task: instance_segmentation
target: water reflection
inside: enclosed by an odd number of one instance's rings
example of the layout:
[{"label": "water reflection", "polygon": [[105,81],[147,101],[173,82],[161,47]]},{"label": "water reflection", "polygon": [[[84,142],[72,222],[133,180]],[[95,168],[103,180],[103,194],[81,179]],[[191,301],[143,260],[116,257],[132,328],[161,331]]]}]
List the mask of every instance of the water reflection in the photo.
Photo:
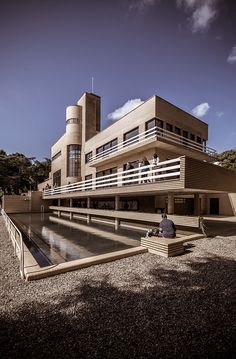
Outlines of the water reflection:
[{"label": "water reflection", "polygon": [[[10,216],[27,237],[31,243],[34,243],[44,255],[46,255],[52,264],[56,264],[64,262],[93,256],[133,247],[140,245],[140,238],[143,232],[123,229],[116,231],[111,226],[94,223],[88,225],[83,221],[77,221],[67,222],[68,225],[61,224],[56,216],[44,214],[15,214]],[[75,222],[80,228],[72,228]]]}]

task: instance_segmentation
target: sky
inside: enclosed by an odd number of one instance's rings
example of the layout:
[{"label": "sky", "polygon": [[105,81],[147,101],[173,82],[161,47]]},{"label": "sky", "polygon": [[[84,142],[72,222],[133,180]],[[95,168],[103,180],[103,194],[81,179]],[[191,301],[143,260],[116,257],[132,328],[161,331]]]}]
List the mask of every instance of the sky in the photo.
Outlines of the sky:
[{"label": "sky", "polygon": [[102,110],[102,129],[118,119],[128,111],[154,95],[161,97],[208,123],[209,127],[209,135],[208,146],[215,148],[219,152],[236,147],[236,0],[51,0],[1,0],[0,7],[0,148],[9,153],[19,152],[41,160],[50,156],[51,145],[65,132],[65,112],[67,106],[75,104],[84,92],[92,92],[92,76],[94,80],[94,93],[101,96]]}]

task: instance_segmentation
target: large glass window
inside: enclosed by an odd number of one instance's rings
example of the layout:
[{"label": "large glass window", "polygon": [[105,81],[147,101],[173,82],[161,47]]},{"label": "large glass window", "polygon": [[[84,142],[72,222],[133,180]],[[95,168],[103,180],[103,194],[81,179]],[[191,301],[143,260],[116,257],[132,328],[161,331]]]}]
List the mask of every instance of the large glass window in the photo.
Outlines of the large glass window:
[{"label": "large glass window", "polygon": [[[116,145],[117,147],[118,139],[116,138],[112,140],[96,149],[96,154],[99,154],[105,151],[104,156],[109,153],[113,152],[117,150],[117,149]],[[109,150],[110,148],[110,152]]]},{"label": "large glass window", "polygon": [[85,163],[88,163],[92,157],[92,151],[86,154],[85,155]]},{"label": "large glass window", "polygon": [[124,134],[124,141],[128,141],[124,143],[124,147],[139,141],[138,137],[136,138],[133,137],[138,136],[139,132],[139,128],[138,127]]},{"label": "large glass window", "polygon": [[61,170],[59,170],[53,173],[53,186],[56,187],[60,187],[61,185]]},{"label": "large glass window", "polygon": [[151,129],[155,127],[163,128],[163,121],[159,119],[155,118],[154,118],[150,120],[145,123],[145,127],[146,131]]},{"label": "large glass window", "polygon": [[[113,167],[115,168],[112,168],[97,172],[96,175],[97,179],[98,178],[109,175],[117,173],[117,167]],[[116,183],[115,185],[112,183],[116,182],[116,176],[113,177],[109,180],[111,181],[106,181],[104,184],[105,187],[109,187],[116,186]],[[102,182],[99,181],[96,183],[100,185]],[[102,186],[99,186],[99,188],[102,188]]]},{"label": "large glass window", "polygon": [[72,144],[67,146],[67,177],[76,177],[80,176],[80,164],[81,150],[81,146],[77,144]]},{"label": "large glass window", "polygon": [[190,140],[195,141],[195,135],[191,133],[190,134]]},{"label": "large glass window", "polygon": [[181,135],[181,129],[179,127],[175,127],[175,132],[177,135]]},{"label": "large glass window", "polygon": [[166,130],[170,131],[171,133],[173,130],[173,125],[168,123],[166,123]]}]

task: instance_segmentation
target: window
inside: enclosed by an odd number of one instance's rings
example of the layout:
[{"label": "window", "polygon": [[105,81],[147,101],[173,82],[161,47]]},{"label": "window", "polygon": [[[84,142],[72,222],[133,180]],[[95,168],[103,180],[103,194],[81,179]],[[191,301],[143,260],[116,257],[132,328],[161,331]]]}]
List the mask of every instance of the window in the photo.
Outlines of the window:
[{"label": "window", "polygon": [[53,174],[53,186],[58,187],[62,186],[61,185],[61,170],[59,170],[54,173]]},{"label": "window", "polygon": [[181,135],[181,129],[179,127],[175,127],[175,132],[177,135]]},{"label": "window", "polygon": [[66,124],[79,124],[79,119],[77,118],[70,118],[72,119],[68,119],[66,122]]},{"label": "window", "polygon": [[187,144],[188,142],[187,137],[188,139],[188,132],[184,130],[183,131],[183,135],[184,139],[183,140],[183,144]]},{"label": "window", "polygon": [[[98,178],[109,175],[117,173],[117,167],[113,167],[115,168],[112,168],[97,172],[96,174],[96,178]],[[100,182],[98,179],[97,184],[99,184],[99,188],[105,187],[109,187],[116,186],[116,183],[115,185],[112,183],[116,182],[117,178],[116,177],[118,176],[113,176],[108,182],[108,178],[105,178],[106,182],[105,181],[104,186],[100,186],[103,180],[103,178]]]},{"label": "window", "polygon": [[[139,132],[139,128],[138,127],[124,134],[124,141],[128,141],[124,143],[124,147],[128,146],[130,144],[134,144],[134,143],[139,141],[139,138],[135,136],[138,136]],[[134,138],[135,137],[137,138]]]},{"label": "window", "polygon": [[[163,121],[159,120],[161,119],[154,118],[145,123],[145,129],[146,131],[150,130],[155,127],[157,127],[161,129],[163,129]],[[150,135],[151,135],[154,133],[151,131],[149,131]],[[145,135],[148,137],[149,134]]]},{"label": "window", "polygon": [[85,155],[85,163],[91,162],[90,161],[92,157],[92,151],[86,154]]},{"label": "window", "polygon": [[190,140],[195,141],[195,135],[191,133],[190,134]]},{"label": "window", "polygon": [[57,152],[52,158],[52,162],[53,161],[60,157],[61,155],[61,151]]},{"label": "window", "polygon": [[92,180],[92,174],[85,176],[85,181],[90,181],[87,183],[86,184],[85,190],[90,190],[92,186],[92,181],[89,180]]},{"label": "window", "polygon": [[173,125],[172,125],[168,123],[166,123],[166,130],[171,131],[169,132],[173,132]]},{"label": "window", "polygon": [[78,177],[80,174],[80,162],[81,150],[81,146],[76,144],[72,144],[67,146],[67,177]]},{"label": "window", "polygon": [[112,140],[96,149],[96,154],[99,154],[105,151],[104,156],[117,150],[117,149],[116,145],[117,147],[118,139],[116,138]]},{"label": "window", "polygon": [[202,140],[198,135],[197,137],[197,143],[198,143],[202,144]]}]

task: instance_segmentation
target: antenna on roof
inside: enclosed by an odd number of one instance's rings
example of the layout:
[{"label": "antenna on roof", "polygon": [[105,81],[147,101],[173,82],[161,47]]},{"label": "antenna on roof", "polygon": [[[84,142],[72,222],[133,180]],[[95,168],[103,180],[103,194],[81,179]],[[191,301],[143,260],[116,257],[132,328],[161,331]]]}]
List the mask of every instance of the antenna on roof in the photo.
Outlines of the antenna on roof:
[{"label": "antenna on roof", "polygon": [[94,93],[94,77],[92,77],[92,93]]}]

